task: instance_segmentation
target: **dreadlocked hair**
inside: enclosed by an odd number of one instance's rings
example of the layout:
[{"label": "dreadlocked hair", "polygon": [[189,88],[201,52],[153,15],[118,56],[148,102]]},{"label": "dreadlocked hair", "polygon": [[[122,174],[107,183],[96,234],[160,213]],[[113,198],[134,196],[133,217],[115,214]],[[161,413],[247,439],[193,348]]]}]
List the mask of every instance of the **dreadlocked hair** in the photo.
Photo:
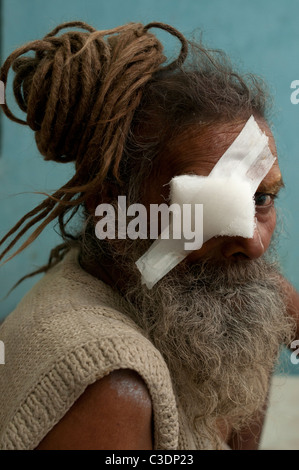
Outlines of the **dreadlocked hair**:
[{"label": "dreadlocked hair", "polygon": [[[154,22],[147,25],[132,23],[106,31],[98,31],[81,21],[61,24],[41,40],[34,41],[16,50],[7,58],[0,72],[0,78],[6,85],[8,73],[12,66],[15,73],[13,84],[14,96],[21,110],[28,114],[26,121],[17,118],[5,104],[1,105],[5,113],[13,121],[32,127],[38,148],[45,159],[62,163],[75,162],[75,174],[68,182],[23,217],[0,241],[0,246],[14,235],[12,240],[0,255],[0,261],[28,230],[39,224],[25,242],[6,261],[10,259],[31,244],[51,221],[57,220],[64,243],[53,249],[47,265],[21,279],[16,285],[27,277],[46,271],[60,260],[74,243],[84,252],[86,239],[90,243],[94,233],[94,219],[86,208],[88,202],[99,200],[105,184],[110,182],[119,189],[118,194],[126,194],[128,205],[138,201],[143,185],[144,178],[148,175],[155,159],[167,152],[167,145],[178,133],[192,125],[198,127],[240,118],[246,120],[253,114],[264,118],[269,104],[269,95],[263,81],[255,75],[237,73],[224,53],[218,50],[209,50],[200,44],[190,42],[178,31],[169,25]],[[163,29],[180,40],[181,49],[177,59],[167,65],[160,40],[147,30],[154,27]],[[85,228],[78,236],[66,231],[67,224],[82,206],[84,210]],[[64,28],[79,28],[85,31],[70,31],[57,35]],[[36,52],[34,57],[23,56],[30,51]],[[105,248],[106,240],[96,241]]]},{"label": "dreadlocked hair", "polygon": [[[183,63],[187,54],[187,42],[182,34],[170,26],[162,23],[153,22],[145,26],[138,23],[132,23],[109,30],[99,31],[84,22],[68,22],[58,26],[42,39],[33,41],[15,50],[6,60],[1,69],[0,78],[6,85],[10,67],[15,73],[13,84],[14,95],[18,105],[27,115],[26,121],[15,116],[6,103],[1,105],[4,113],[13,121],[30,127],[34,132],[38,149],[45,159],[61,163],[75,162],[75,174],[69,181],[20,219],[16,225],[0,241],[2,246],[11,236],[15,236],[0,255],[0,260],[8,253],[22,236],[32,227],[39,223],[31,235],[7,261],[19,253],[35,240],[50,222],[57,218],[62,237],[75,238],[65,230],[65,216],[70,210],[69,221],[86,201],[99,194],[104,180],[110,178],[120,183],[119,167],[133,115],[141,100],[143,91],[147,83],[167,59],[163,54],[163,46],[156,36],[147,31],[151,28],[160,28],[177,37],[181,42],[181,50],[178,59],[162,68],[170,70]],[[61,257],[60,253],[65,251],[65,243],[52,250],[49,265],[54,263],[50,261]],[[84,31],[71,30],[58,35],[64,28],[78,28]],[[34,57],[23,56],[30,51],[35,51]]]}]

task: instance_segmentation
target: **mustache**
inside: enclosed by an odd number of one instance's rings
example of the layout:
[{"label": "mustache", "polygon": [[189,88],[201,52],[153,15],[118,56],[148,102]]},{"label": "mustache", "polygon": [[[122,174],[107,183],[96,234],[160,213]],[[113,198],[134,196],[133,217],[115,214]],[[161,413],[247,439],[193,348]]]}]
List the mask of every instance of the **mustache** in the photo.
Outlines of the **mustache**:
[{"label": "mustache", "polygon": [[[159,285],[169,284],[167,282],[182,284],[189,284],[189,289],[197,285],[202,287],[211,285],[215,287],[217,283],[227,284],[227,286],[243,286],[248,283],[267,278],[267,276],[272,276],[274,272],[278,273],[280,269],[277,253],[276,244],[276,238],[274,238],[266,253],[258,259],[250,259],[245,256],[239,255],[229,259],[217,259],[206,256],[192,263],[186,258],[161,279],[151,290],[152,291]],[[121,269],[126,265],[128,275],[132,278],[132,282],[136,283],[141,286],[140,277],[140,273],[135,264],[138,259],[150,248],[151,244],[150,240],[126,240],[125,243],[119,242],[114,243],[106,253],[110,251],[111,259],[119,264]]]},{"label": "mustache", "polygon": [[[192,264],[188,264],[186,260],[177,266],[152,288],[158,290],[165,288],[163,286],[176,285],[179,294],[185,291],[191,294],[200,291],[203,293],[220,294],[218,295],[244,291],[257,284],[261,287],[277,284],[279,288],[280,271],[278,262],[272,258],[271,262],[268,257],[265,255],[257,260],[237,259],[230,261],[219,261],[207,258]],[[139,272],[135,274],[139,277]]]}]

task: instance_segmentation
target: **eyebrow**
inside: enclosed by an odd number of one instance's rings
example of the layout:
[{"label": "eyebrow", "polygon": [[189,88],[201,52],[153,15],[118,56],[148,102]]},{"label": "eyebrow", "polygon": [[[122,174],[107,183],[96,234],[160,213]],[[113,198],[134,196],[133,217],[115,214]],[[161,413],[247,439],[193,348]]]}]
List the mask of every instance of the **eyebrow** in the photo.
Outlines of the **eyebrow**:
[{"label": "eyebrow", "polygon": [[270,183],[265,182],[267,181],[262,181],[258,188],[256,192],[259,193],[261,192],[275,194],[276,196],[281,189],[285,187],[285,185],[282,178],[280,178],[280,179]]}]

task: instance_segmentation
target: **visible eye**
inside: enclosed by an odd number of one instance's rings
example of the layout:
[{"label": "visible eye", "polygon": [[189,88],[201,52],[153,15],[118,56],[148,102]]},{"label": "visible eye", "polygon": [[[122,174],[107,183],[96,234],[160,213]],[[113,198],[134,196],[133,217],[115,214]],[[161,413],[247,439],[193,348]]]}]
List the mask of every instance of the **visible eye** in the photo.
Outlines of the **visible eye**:
[{"label": "visible eye", "polygon": [[274,201],[277,196],[278,195],[263,193],[256,193],[254,197],[255,199],[255,205],[261,207],[267,207],[271,206],[274,202]]}]

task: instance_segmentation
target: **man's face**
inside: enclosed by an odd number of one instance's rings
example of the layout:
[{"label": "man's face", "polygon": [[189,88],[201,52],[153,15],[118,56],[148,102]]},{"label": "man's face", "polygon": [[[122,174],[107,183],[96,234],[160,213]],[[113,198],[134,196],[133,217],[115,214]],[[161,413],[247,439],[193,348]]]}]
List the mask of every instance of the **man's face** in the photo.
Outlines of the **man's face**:
[{"label": "man's face", "polygon": [[[173,139],[164,150],[146,183],[144,193],[146,195],[144,199],[147,206],[151,203],[163,203],[168,196],[169,188],[168,184],[172,177],[182,174],[193,174],[208,176],[214,166],[243,129],[246,121],[236,121],[236,122],[216,124],[207,126],[199,130],[195,127],[188,129]],[[219,261],[233,261],[237,259],[251,260],[261,257],[269,247],[276,222],[276,214],[274,204],[274,200],[279,190],[283,185],[280,171],[277,159],[271,169],[259,186],[255,196],[256,206],[256,227],[253,238],[249,239],[241,237],[215,237],[207,241],[200,250],[191,252],[187,259],[191,264],[198,260],[207,258]],[[273,155],[277,157],[275,142],[272,133],[263,119],[257,119],[258,124],[262,130],[269,137],[269,146]]]},{"label": "man's face", "polygon": [[[206,425],[214,427],[216,417],[224,417],[231,425],[241,425],[241,419],[246,420],[263,405],[267,392],[269,378],[281,343],[289,340],[292,326],[286,318],[284,300],[280,291],[280,279],[276,264],[262,256],[269,246],[276,222],[273,196],[282,184],[277,160],[260,186],[256,195],[256,210],[257,226],[253,239],[238,237],[218,237],[210,240],[169,272],[150,289],[141,284],[140,273],[135,263],[150,245],[150,240],[123,240],[126,246],[119,249],[119,245],[111,239],[105,246],[105,256],[110,252],[111,266],[122,275],[123,282],[121,290],[126,303],[126,311],[148,336],[166,360],[179,396],[184,398],[186,413],[191,417],[201,417],[202,430]],[[149,204],[163,204],[169,195],[169,182],[174,176],[189,173],[208,176],[212,169],[243,128],[245,120],[228,124],[214,125],[200,130],[193,128],[175,137],[159,157],[144,185],[142,202],[149,210]],[[257,122],[268,136],[271,152],[276,156],[274,139],[268,127],[262,121]]]},{"label": "man's face", "polygon": [[[132,309],[133,318],[146,332],[166,360],[171,372],[176,388],[187,403],[186,414],[200,417],[212,426],[216,417],[224,417],[231,424],[238,426],[243,418],[247,422],[251,415],[262,406],[266,397],[269,379],[280,345],[291,337],[292,327],[285,314],[285,305],[280,289],[280,279],[276,264],[263,256],[270,244],[276,221],[274,198],[282,184],[280,171],[277,160],[261,183],[256,194],[256,230],[252,239],[237,237],[217,237],[206,242],[200,250],[194,251],[149,290],[142,284],[135,262],[144,252],[140,251],[145,240],[135,240],[126,252],[127,265],[123,256],[115,260],[119,270],[126,273],[125,297]],[[215,165],[243,128],[246,120],[225,124],[213,125],[200,130],[195,128],[187,130],[176,137],[166,146],[144,185],[143,202],[146,206],[163,203],[169,196],[169,182],[174,176],[189,173],[208,176]],[[276,151],[274,139],[267,125],[258,119],[259,126],[268,135],[270,151],[276,157]]]}]

